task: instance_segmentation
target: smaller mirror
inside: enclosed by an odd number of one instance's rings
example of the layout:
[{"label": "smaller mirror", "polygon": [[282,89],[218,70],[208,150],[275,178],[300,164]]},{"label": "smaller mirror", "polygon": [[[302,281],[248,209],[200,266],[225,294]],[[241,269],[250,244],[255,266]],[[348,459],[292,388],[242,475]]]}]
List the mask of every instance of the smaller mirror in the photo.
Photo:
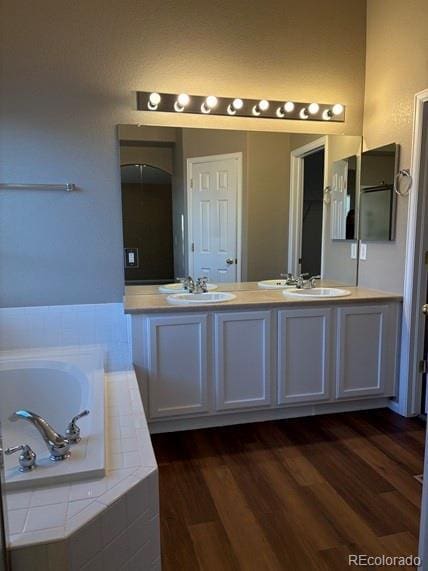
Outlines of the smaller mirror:
[{"label": "smaller mirror", "polygon": [[355,155],[340,160],[334,161],[332,169],[331,204],[331,236],[332,240],[353,240],[357,239],[356,211],[357,209],[357,175],[358,157]]},{"label": "smaller mirror", "polygon": [[390,144],[363,153],[361,162],[360,203],[359,239],[363,241],[390,241],[395,239],[396,196],[394,190],[394,181],[398,168],[398,145]]}]

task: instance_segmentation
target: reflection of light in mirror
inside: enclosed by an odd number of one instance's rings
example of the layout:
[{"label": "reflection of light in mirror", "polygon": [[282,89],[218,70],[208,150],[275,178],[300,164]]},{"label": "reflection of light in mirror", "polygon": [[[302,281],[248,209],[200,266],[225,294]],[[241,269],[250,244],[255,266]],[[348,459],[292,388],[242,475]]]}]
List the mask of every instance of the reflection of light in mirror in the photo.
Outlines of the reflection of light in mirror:
[{"label": "reflection of light in mirror", "polygon": [[331,120],[332,116],[332,112],[328,109],[326,110],[324,110],[322,114],[322,119],[325,120]]},{"label": "reflection of light in mirror", "polygon": [[299,113],[299,114],[300,119],[304,119],[302,120],[308,119],[309,115],[306,108],[302,108]]}]

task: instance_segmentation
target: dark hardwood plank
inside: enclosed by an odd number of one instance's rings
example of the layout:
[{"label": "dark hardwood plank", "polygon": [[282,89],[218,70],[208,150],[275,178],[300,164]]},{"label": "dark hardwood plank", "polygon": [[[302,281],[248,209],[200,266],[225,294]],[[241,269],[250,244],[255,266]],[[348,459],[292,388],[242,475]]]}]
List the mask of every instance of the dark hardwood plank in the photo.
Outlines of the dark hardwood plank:
[{"label": "dark hardwood plank", "polygon": [[377,555],[404,555],[417,553],[421,486],[413,479],[414,471],[422,472],[425,432],[425,426],[417,419],[405,419],[385,409],[316,417],[267,422],[152,436],[159,465],[160,477],[162,559],[164,571],[227,571],[340,570],[348,568],[348,555],[357,553]]}]

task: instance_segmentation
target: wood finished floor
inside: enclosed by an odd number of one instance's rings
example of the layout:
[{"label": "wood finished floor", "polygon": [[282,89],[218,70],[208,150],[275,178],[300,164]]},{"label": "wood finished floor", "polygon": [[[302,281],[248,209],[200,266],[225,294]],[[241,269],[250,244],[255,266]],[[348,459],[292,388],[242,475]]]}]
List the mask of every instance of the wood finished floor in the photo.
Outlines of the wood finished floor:
[{"label": "wood finished floor", "polygon": [[376,411],[349,413],[175,433],[152,435],[160,472],[160,501],[162,556],[163,571],[293,570],[344,570],[348,568],[348,554],[357,553],[376,555],[416,555],[421,487],[413,476],[423,472],[425,426],[419,419],[405,419],[386,409]]}]

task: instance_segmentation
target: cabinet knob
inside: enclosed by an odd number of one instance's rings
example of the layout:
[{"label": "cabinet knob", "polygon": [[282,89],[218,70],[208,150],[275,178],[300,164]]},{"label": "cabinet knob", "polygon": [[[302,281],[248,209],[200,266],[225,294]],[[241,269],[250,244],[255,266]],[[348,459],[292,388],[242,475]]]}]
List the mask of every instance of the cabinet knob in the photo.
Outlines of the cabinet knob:
[{"label": "cabinet knob", "polygon": [[424,304],[422,307],[422,312],[424,315],[428,315],[428,304]]}]

